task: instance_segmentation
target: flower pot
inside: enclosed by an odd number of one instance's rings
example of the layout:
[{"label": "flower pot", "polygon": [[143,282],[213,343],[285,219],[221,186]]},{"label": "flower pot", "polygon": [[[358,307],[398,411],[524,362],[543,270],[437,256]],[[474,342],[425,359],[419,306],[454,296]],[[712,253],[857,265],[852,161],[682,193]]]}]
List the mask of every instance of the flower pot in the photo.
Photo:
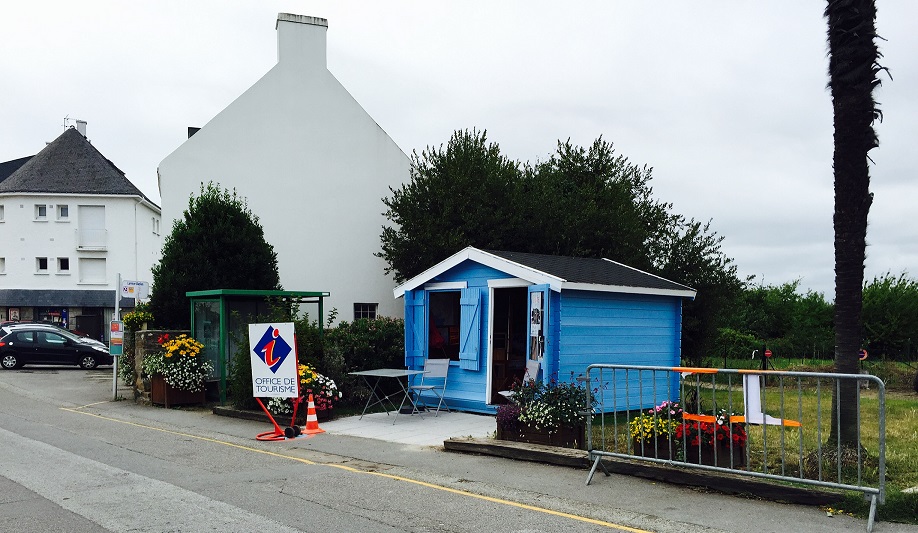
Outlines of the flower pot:
[{"label": "flower pot", "polygon": [[536,428],[522,422],[518,422],[516,430],[497,427],[497,439],[569,448],[583,448],[585,440],[584,426],[565,426],[549,431],[549,428]]},{"label": "flower pot", "polygon": [[679,442],[671,440],[668,436],[658,436],[649,440],[639,441],[633,438],[632,443],[633,448],[632,455],[667,460],[671,460],[675,459],[678,449]]},{"label": "flower pot", "polygon": [[205,401],[205,392],[202,386],[200,391],[193,392],[176,388],[168,384],[163,377],[158,375],[151,378],[151,391],[150,389],[151,401],[154,404],[163,405],[168,408],[174,405],[203,404]]},{"label": "flower pot", "polygon": [[727,444],[718,442],[716,446],[710,444],[696,445],[687,444],[685,454],[685,462],[725,468],[735,468],[744,467],[746,463],[746,448],[744,444],[732,445],[732,466],[731,463],[731,447]]}]

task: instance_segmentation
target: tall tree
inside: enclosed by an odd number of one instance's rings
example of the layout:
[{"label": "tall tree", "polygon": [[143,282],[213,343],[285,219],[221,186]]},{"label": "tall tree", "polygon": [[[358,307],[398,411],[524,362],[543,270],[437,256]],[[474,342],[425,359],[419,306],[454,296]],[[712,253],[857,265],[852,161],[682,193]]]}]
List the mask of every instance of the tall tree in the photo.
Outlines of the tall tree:
[{"label": "tall tree", "polygon": [[487,131],[455,131],[446,146],[430,147],[420,154],[413,152],[411,160],[410,181],[397,189],[390,188],[392,196],[382,200],[387,208],[385,215],[395,226],[384,227],[381,237],[381,252],[375,254],[389,263],[385,273],[392,273],[397,281],[404,281],[468,245],[492,249],[511,249],[513,241],[507,241],[518,225],[521,214],[515,207],[513,200],[514,185],[520,174],[519,165],[500,153],[499,145],[487,142]]},{"label": "tall tree", "polygon": [[516,197],[516,209],[524,212],[525,224],[515,229],[517,251],[583,257],[608,257],[642,270],[653,270],[652,248],[663,239],[673,219],[668,214],[672,205],[653,199],[650,184],[653,170],[630,163],[627,158],[615,152],[612,144],[599,138],[587,148],[571,145],[569,141],[558,143],[556,151],[548,160],[529,167],[520,181]]},{"label": "tall tree", "polygon": [[616,154],[611,143],[598,139],[587,149],[559,141],[557,150],[547,161],[522,166],[500,154],[498,145],[487,142],[484,132],[456,132],[445,148],[429,149],[412,157],[411,180],[383,200],[388,209],[386,215],[395,226],[383,228],[381,256],[399,281],[410,278],[466,246],[524,252],[585,257],[607,257],[700,289],[698,301],[687,305],[683,326],[684,352],[699,356],[710,343],[718,311],[739,287],[732,261],[720,251],[721,238],[704,225],[670,213],[671,205],[654,199],[650,188],[651,168],[634,165],[623,156]]},{"label": "tall tree", "polygon": [[737,270],[733,260],[725,255],[721,248],[723,237],[710,230],[710,223],[703,224],[692,219],[685,220],[682,216],[674,215],[666,229],[666,237],[656,241],[650,251],[655,266],[654,273],[694,288],[697,292],[696,299],[684,302],[682,347],[684,356],[690,365],[701,366],[702,358],[713,350],[718,326],[723,323],[724,317],[738,298],[744,285],[737,276]]},{"label": "tall tree", "polygon": [[201,186],[200,195],[191,197],[182,218],[174,222],[172,232],[166,237],[161,261],[153,267],[153,288],[150,303],[156,325],[164,328],[187,329],[190,325],[190,304],[185,292],[201,290],[224,289],[279,290],[280,286],[276,252],[266,240],[257,216],[249,210],[243,198],[211,182]]},{"label": "tall tree", "polygon": [[[877,36],[875,27],[876,9],[875,0],[829,0],[825,12],[828,23],[829,81],[832,96],[834,117],[834,152],[833,156],[835,203],[834,213],[835,285],[835,368],[838,373],[855,373],[859,372],[858,353],[861,347],[861,323],[867,220],[872,198],[869,188],[868,152],[879,145],[872,123],[881,115],[872,92],[880,82],[876,74],[883,69],[878,63],[879,54],[875,41]],[[833,424],[829,443],[856,446],[858,434],[857,420],[856,381],[847,379],[836,393],[833,410],[839,418],[839,424]]]}]

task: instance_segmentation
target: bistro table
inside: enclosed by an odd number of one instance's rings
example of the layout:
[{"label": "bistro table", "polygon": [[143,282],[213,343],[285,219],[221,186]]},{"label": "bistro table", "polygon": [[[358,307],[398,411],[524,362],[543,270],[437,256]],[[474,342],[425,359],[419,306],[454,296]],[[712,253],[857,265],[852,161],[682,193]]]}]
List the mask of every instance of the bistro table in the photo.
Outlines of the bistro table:
[{"label": "bistro table", "polygon": [[[410,370],[394,368],[382,368],[378,369],[352,372],[348,375],[362,376],[371,393],[363,410],[359,419],[362,419],[368,408],[377,405],[381,405],[385,408],[384,402],[388,402],[396,412],[394,423],[399,413],[399,407],[389,398],[393,396],[399,397],[399,391],[388,395],[382,396],[382,392],[379,388],[379,384],[383,378],[395,379],[401,389],[401,397],[408,401],[411,405],[412,409],[412,413],[418,412],[417,405],[409,392],[406,382],[413,376],[422,374],[426,371],[420,370]],[[405,383],[401,378],[408,378]],[[386,413],[388,416],[388,409]]]}]

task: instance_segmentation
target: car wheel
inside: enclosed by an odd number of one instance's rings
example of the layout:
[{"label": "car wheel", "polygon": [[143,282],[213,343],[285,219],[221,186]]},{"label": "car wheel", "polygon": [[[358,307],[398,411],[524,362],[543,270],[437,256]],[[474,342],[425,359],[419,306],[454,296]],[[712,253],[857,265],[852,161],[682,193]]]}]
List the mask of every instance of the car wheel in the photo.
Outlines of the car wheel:
[{"label": "car wheel", "polygon": [[90,355],[84,355],[80,360],[79,366],[84,369],[93,369],[98,366],[98,362],[94,356]]},{"label": "car wheel", "polygon": [[15,369],[19,367],[20,363],[17,357],[13,354],[4,354],[0,360],[0,363],[4,369]]}]

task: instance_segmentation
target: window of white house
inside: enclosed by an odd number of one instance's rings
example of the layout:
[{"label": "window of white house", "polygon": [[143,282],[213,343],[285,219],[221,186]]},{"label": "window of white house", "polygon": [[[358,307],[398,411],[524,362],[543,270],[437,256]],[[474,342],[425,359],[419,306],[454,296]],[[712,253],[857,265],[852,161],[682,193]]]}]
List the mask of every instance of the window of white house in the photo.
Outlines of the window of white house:
[{"label": "window of white house", "polygon": [[35,204],[35,220],[47,220],[47,204]]},{"label": "window of white house", "polygon": [[152,221],[152,230],[153,234],[158,235],[160,234],[160,220],[153,216]]},{"label": "window of white house", "polygon": [[354,303],[354,319],[366,318],[369,319],[375,319],[377,315],[378,303]]},{"label": "window of white house", "polygon": [[5,274],[5,259],[4,257],[0,257],[0,274]]},{"label": "window of white house", "polygon": [[4,208],[3,204],[0,204],[0,222],[3,222],[4,220]]},{"label": "window of white house", "polygon": [[79,283],[106,283],[106,260],[103,258],[78,258],[79,276]]},{"label": "window of white house", "polygon": [[37,272],[41,273],[43,272],[47,272],[48,268],[48,257],[36,257],[36,268]]},{"label": "window of white house", "polygon": [[69,205],[57,205],[57,220],[69,220]]},{"label": "window of white house", "polygon": [[69,273],[70,268],[69,257],[57,257],[58,268],[58,272],[65,273]]}]

